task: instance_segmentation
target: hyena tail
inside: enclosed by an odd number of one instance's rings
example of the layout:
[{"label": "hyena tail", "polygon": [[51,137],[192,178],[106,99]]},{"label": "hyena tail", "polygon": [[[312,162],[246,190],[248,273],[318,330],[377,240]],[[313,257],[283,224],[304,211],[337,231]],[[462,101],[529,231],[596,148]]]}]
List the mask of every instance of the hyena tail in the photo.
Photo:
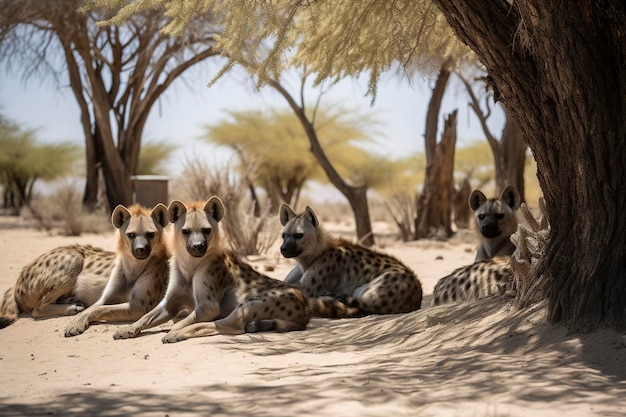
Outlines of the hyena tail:
[{"label": "hyena tail", "polygon": [[312,316],[326,318],[349,318],[362,317],[368,314],[358,306],[358,301],[349,296],[342,300],[327,296],[321,296],[323,297],[309,298],[308,303],[309,310]]},{"label": "hyena tail", "polygon": [[0,302],[0,329],[4,328],[14,323],[17,319],[20,313],[19,307],[15,298],[15,287],[10,287],[4,294]]}]

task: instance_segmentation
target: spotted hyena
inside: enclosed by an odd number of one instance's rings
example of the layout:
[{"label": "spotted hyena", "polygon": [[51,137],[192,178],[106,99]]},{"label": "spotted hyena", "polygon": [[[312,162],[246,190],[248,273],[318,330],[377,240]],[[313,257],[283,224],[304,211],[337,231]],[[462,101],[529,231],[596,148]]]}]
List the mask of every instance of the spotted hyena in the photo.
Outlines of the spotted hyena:
[{"label": "spotted hyena", "polygon": [[474,190],[470,196],[469,201],[470,207],[474,213],[475,225],[481,236],[481,242],[474,262],[478,262],[498,256],[510,255],[514,252],[515,248],[509,237],[517,230],[518,224],[518,220],[516,212],[521,203],[521,198],[519,193],[516,188],[509,186],[502,193],[500,198],[487,199],[485,195],[479,190]]},{"label": "spotted hyena", "polygon": [[472,300],[487,297],[493,295],[501,295],[510,291],[513,279],[509,256],[501,256],[477,262],[457,269],[447,276],[439,280],[434,289],[431,305],[438,305],[452,302]]},{"label": "spotted hyena", "polygon": [[168,208],[170,222],[174,224],[170,244],[172,255],[170,267],[170,279],[165,296],[158,306],[131,325],[120,329],[113,336],[117,339],[135,337],[143,330],[174,319],[176,323],[162,340],[165,344],[190,338],[222,334],[241,334],[245,332],[267,331],[272,330],[282,332],[305,329],[310,319],[306,298],[300,290],[281,281],[263,275],[241,260],[232,252],[224,248],[220,241],[218,223],[224,216],[224,207],[219,197],[212,197],[205,203],[194,202],[186,205],[179,201],[173,201]]},{"label": "spotted hyena", "polygon": [[161,297],[167,281],[167,255],[162,237],[163,226],[167,224],[167,208],[160,203],[151,211],[137,205],[127,208],[120,205],[112,213],[112,222],[117,230],[117,252],[110,252],[87,245],[75,245],[56,248],[40,256],[23,268],[14,286],[7,290],[0,304],[0,327],[5,327],[15,321],[20,313],[30,312],[34,318],[79,314],[65,330],[66,337],[84,332],[91,322],[102,321],[130,321],[135,320],[155,305]]},{"label": "spotted hyena", "polygon": [[420,282],[412,270],[394,257],[330,235],[324,230],[311,207],[306,207],[304,213],[298,215],[284,203],[280,208],[280,220],[283,227],[283,242],[280,249],[285,258],[294,258],[298,263],[285,279],[286,283],[297,284],[310,299],[310,308],[313,315],[324,317],[356,317],[371,314],[384,314],[403,313],[421,309],[422,291]]}]

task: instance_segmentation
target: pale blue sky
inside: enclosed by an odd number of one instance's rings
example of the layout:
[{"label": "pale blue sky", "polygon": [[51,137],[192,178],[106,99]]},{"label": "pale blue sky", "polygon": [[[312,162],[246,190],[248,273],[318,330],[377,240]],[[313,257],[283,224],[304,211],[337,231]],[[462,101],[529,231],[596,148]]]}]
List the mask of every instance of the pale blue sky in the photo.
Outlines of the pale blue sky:
[{"label": "pale blue sky", "polygon": [[[216,123],[225,117],[225,111],[274,107],[288,107],[283,98],[269,88],[255,92],[246,76],[236,72],[227,75],[211,87],[206,87],[213,74],[202,74],[198,71],[186,78],[184,83],[175,83],[165,94],[150,115],[144,134],[144,140],[167,140],[176,143],[178,148],[168,164],[169,173],[163,173],[174,176],[180,171],[180,167],[189,157],[200,157],[209,161],[224,159],[229,154],[224,150],[217,150],[198,139],[203,133],[202,125]],[[335,86],[324,96],[323,103],[338,103],[370,113],[382,122],[380,144],[376,151],[392,157],[405,156],[423,149],[423,136],[427,105],[430,98],[433,80],[418,75],[410,81],[395,74],[386,74],[380,84],[377,99],[372,107],[370,97],[365,97],[366,80],[346,80]],[[7,117],[28,128],[37,129],[37,138],[47,142],[71,140],[81,144],[83,140],[78,109],[70,89],[66,87],[57,87],[33,79],[25,85],[18,76],[7,75],[0,67],[0,111]],[[455,108],[459,108],[458,125],[458,145],[462,146],[472,140],[484,137],[476,118],[467,105],[468,98],[459,83],[453,81],[445,98],[442,114],[448,113]],[[499,137],[502,127],[502,113],[496,113],[492,118],[492,132]],[[315,91],[310,91],[311,100],[315,99]]]}]

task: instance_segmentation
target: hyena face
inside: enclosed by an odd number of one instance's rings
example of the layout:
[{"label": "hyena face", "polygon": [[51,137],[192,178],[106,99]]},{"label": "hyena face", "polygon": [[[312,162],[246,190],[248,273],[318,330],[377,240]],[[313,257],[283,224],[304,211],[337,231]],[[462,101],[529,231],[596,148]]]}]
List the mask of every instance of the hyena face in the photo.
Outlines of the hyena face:
[{"label": "hyena face", "polygon": [[119,231],[118,249],[125,253],[131,253],[136,259],[140,260],[145,259],[150,256],[152,248],[158,245],[162,236],[162,230],[168,223],[167,209],[163,204],[159,203],[153,208],[151,212],[139,205],[134,205],[128,208],[118,205],[113,212],[112,217],[112,223]]},{"label": "hyena face", "polygon": [[173,201],[168,208],[169,220],[174,226],[175,239],[180,242],[184,242],[187,252],[194,257],[201,257],[205,255],[212,242],[220,243],[217,235],[218,227],[218,222],[223,218],[224,212],[224,207],[220,199],[216,197],[212,197],[205,203],[192,202],[187,206],[183,203],[179,201]]},{"label": "hyena face", "polygon": [[292,258],[307,255],[308,250],[312,250],[317,247],[318,229],[319,223],[317,218],[311,208],[307,206],[304,213],[298,216],[291,208],[284,204],[280,208],[280,222],[284,227],[282,235],[283,242],[280,248],[282,255],[286,258]]},{"label": "hyena face", "polygon": [[470,208],[474,211],[476,225],[482,236],[488,239],[496,238],[500,236],[509,236],[516,231],[518,222],[514,211],[518,209],[521,203],[521,199],[518,191],[513,186],[508,186],[502,193],[500,198],[487,199],[485,195],[479,190],[474,190],[471,195],[469,201]]}]

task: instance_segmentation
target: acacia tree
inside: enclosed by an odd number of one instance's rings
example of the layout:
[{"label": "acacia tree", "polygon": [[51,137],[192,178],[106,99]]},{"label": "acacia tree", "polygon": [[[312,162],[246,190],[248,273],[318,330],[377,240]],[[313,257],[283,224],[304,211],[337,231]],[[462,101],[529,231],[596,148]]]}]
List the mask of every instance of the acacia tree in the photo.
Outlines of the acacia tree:
[{"label": "acacia tree", "polygon": [[[298,118],[288,109],[273,109],[264,111],[237,111],[229,112],[230,120],[222,121],[207,127],[206,139],[213,143],[232,147],[244,168],[252,163],[256,167],[255,182],[264,189],[270,200],[270,211],[275,214],[283,201],[296,207],[301,190],[309,179],[325,180],[324,173],[314,155],[309,152],[310,146],[309,140]],[[373,174],[376,170],[371,169],[372,159],[368,153],[355,145],[369,139],[367,129],[372,123],[356,113],[345,109],[319,108],[316,112],[315,125],[321,144],[340,173],[355,183],[362,182],[376,186],[378,180]]]},{"label": "acacia tree", "polygon": [[[474,51],[487,70],[496,101],[501,101],[518,124],[537,162],[537,172],[551,226],[549,238],[531,280],[547,300],[549,320],[566,322],[573,329],[591,329],[603,324],[619,329],[626,329],[626,215],[626,182],[623,178],[626,147],[626,8],[622,0],[582,1],[570,8],[549,0],[510,1],[506,0],[441,0],[408,2],[364,1],[273,2],[241,0],[227,3],[235,10],[222,17],[233,25],[226,37],[232,50],[245,54],[246,34],[256,27],[257,17],[242,18],[243,10],[261,10],[266,17],[259,31],[274,42],[267,54],[266,73],[275,70],[285,48],[294,44],[296,39],[305,39],[309,46],[299,51],[303,57],[308,53],[319,65],[321,77],[337,77],[365,67],[370,68],[374,88],[378,75],[395,61],[405,62],[427,39],[419,29],[429,24],[415,8],[435,3],[458,37]],[[172,13],[185,6],[182,0],[154,0]],[[299,11],[313,27],[307,32],[294,22]],[[190,13],[179,13],[178,26],[184,25]],[[210,8],[220,4],[225,11],[226,4],[207,0],[202,3]]]},{"label": "acacia tree", "polygon": [[100,11],[79,12],[79,8],[86,3],[81,0],[0,0],[0,58],[9,70],[22,71],[25,78],[37,75],[58,81],[66,80],[77,101],[86,144],[86,179],[84,203],[89,206],[96,205],[98,197],[99,177],[104,180],[109,207],[133,203],[130,176],[137,173],[143,130],[152,107],[171,84],[193,65],[216,54],[214,38],[217,30],[210,13],[197,16],[189,23],[185,36],[174,38],[159,33],[170,20],[157,11],[149,9],[134,16],[119,26],[100,26],[95,23],[108,15]]},{"label": "acacia tree", "polygon": [[251,163],[256,165],[254,182],[264,189],[270,201],[270,213],[277,214],[280,203],[284,202],[293,206],[297,205],[301,189],[307,180],[319,173],[316,161],[312,155],[308,153],[307,145],[308,141],[298,121],[290,111],[254,111],[230,111],[228,119],[206,127],[205,139],[212,143],[227,146],[234,150],[244,171]]},{"label": "acacia tree", "polygon": [[71,169],[80,155],[80,148],[74,144],[66,142],[52,144],[38,143],[35,136],[35,131],[25,129],[0,115],[0,184],[3,190],[3,208],[10,209],[17,215],[21,207],[30,205],[33,194],[33,187],[38,180],[54,180],[71,173]]}]

